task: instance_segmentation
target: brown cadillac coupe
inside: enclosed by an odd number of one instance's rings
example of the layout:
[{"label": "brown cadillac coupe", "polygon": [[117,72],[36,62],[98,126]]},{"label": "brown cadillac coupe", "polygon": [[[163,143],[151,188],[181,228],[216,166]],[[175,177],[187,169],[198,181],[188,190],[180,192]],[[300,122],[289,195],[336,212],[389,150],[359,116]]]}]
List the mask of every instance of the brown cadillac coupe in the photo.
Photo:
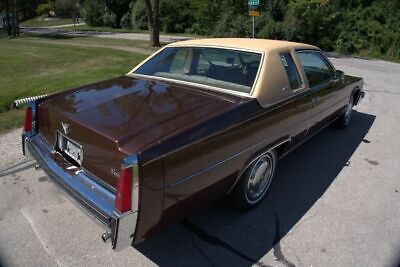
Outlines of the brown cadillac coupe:
[{"label": "brown cadillac coupe", "polygon": [[24,153],[33,156],[48,175],[89,215],[104,227],[103,240],[111,239],[112,248],[119,249],[140,242],[166,225],[182,219],[188,211],[226,195],[241,209],[249,209],[260,203],[268,191],[280,159],[304,141],[332,122],[343,128],[350,123],[352,108],[364,96],[362,79],[345,75],[334,67],[316,46],[282,41],[250,39],[203,39],[178,42],[165,46],[124,76],[76,88],[42,98],[28,104],[22,139]]}]

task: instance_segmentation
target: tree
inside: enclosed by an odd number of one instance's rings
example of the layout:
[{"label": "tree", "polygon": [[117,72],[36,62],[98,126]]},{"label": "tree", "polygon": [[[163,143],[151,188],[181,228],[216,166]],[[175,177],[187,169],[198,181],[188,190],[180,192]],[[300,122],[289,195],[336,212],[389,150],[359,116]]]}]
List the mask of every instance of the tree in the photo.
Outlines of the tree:
[{"label": "tree", "polygon": [[110,10],[115,16],[115,27],[120,28],[121,26],[121,20],[124,15],[128,12],[130,3],[132,1],[128,0],[106,0],[105,3],[109,11]]},{"label": "tree", "polygon": [[14,24],[13,22],[14,30],[14,37],[20,36],[19,35],[19,5],[18,0],[15,0],[14,7]]},{"label": "tree", "polygon": [[9,0],[6,0],[6,14],[7,28],[7,32],[9,36],[11,36],[10,19],[10,5]]},{"label": "tree", "polygon": [[166,32],[175,33],[184,33],[193,23],[195,19],[192,12],[191,7],[191,0],[182,0],[178,1],[174,0],[163,0],[160,4],[160,18],[161,29]]},{"label": "tree", "polygon": [[86,0],[84,3],[84,7],[85,13],[84,11],[85,22],[90,25],[93,26],[103,26],[103,18],[104,12],[106,7],[104,1],[100,0]]},{"label": "tree", "polygon": [[65,18],[67,17],[71,17],[74,11],[74,2],[71,0],[56,0],[55,3],[55,11],[57,16],[60,16]]},{"label": "tree", "polygon": [[[19,36],[19,4],[18,0],[6,0],[5,5],[6,10],[6,14],[7,34],[10,36],[15,37]],[[9,15],[11,14],[12,16]]]},{"label": "tree", "polygon": [[150,42],[151,46],[156,47],[160,47],[159,37],[160,27],[160,21],[159,17],[160,9],[160,0],[154,0],[154,10],[152,6],[151,0],[145,0],[146,10],[147,16],[148,26],[150,33]]}]

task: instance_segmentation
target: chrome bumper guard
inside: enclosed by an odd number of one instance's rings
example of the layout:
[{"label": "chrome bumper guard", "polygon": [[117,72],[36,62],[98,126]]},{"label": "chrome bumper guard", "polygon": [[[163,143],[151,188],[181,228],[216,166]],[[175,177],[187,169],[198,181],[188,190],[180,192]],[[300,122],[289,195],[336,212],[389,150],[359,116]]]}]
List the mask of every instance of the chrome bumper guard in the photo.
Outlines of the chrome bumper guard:
[{"label": "chrome bumper guard", "polygon": [[112,249],[120,250],[133,244],[134,236],[137,220],[137,209],[135,212],[131,211],[122,214],[114,209],[115,194],[98,183],[83,169],[78,169],[73,176],[66,171],[55,162],[51,156],[56,153],[54,149],[44,142],[40,135],[30,136],[23,134],[22,139],[22,147],[24,155],[33,157],[39,164],[50,178],[60,186],[70,199],[82,209],[85,214],[99,222],[102,227],[109,231],[103,234],[111,238]]}]

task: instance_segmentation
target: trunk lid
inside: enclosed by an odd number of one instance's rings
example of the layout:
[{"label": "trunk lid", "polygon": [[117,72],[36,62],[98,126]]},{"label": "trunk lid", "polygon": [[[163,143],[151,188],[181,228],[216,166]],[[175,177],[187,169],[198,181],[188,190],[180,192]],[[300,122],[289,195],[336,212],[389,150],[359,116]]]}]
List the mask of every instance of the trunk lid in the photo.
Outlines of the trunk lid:
[{"label": "trunk lid", "polygon": [[[56,142],[57,131],[83,147],[83,159],[82,166],[114,190],[117,184],[120,165],[124,157],[133,153],[137,153],[157,142],[166,136],[172,136],[177,133],[217,115],[231,108],[236,104],[242,102],[244,98],[187,87],[183,87],[174,83],[125,76],[82,87],[55,95],[39,105],[39,133],[53,146]],[[69,125],[67,132],[62,125]]]}]

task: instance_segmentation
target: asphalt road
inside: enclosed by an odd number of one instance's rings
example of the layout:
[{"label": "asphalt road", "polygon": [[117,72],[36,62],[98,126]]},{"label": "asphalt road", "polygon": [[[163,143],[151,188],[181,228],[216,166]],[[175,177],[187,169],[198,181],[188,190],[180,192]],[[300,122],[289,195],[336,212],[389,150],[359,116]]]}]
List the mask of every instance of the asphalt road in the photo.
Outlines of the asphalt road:
[{"label": "asphalt road", "polygon": [[308,141],[281,161],[276,178],[273,182],[270,193],[260,206],[248,213],[238,213],[226,207],[223,202],[218,202],[193,214],[180,224],[173,225],[152,238],[134,247],[115,253],[110,248],[110,244],[103,244],[100,238],[102,229],[74,206],[46,176],[43,172],[33,170],[33,161],[26,161],[20,154],[20,129],[0,136],[0,266],[99,266],[206,265],[319,266],[397,266],[400,262],[400,76],[400,64],[369,60],[345,58],[333,58],[334,65],[350,74],[363,76],[365,80],[366,97],[353,114],[352,123],[345,131],[329,127]]},{"label": "asphalt road", "polygon": [[[74,36],[90,36],[102,38],[122,39],[137,40],[149,40],[150,38],[149,33],[129,33],[107,32],[85,31],[76,31],[70,30],[60,29],[59,30],[60,26],[54,27],[25,27],[21,28],[21,32],[31,33],[36,34],[57,35]],[[160,42],[168,43],[190,39],[193,39],[193,37],[180,36],[174,35],[168,35],[160,34]],[[60,25],[64,27],[70,25]]]}]

